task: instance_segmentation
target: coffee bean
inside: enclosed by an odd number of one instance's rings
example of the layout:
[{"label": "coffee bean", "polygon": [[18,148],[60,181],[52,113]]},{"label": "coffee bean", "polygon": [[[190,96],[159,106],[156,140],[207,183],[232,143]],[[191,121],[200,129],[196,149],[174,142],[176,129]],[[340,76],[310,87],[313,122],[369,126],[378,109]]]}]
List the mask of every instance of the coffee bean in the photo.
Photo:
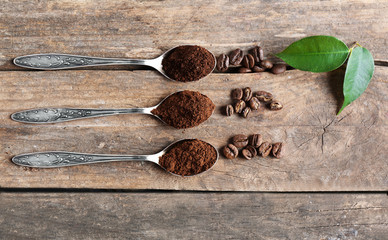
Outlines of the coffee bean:
[{"label": "coffee bean", "polygon": [[243,95],[243,90],[239,88],[235,89],[233,89],[231,93],[231,96],[233,100],[238,100],[242,99]]},{"label": "coffee bean", "polygon": [[241,153],[242,153],[243,157],[247,159],[247,160],[251,160],[253,158],[257,155],[257,153],[256,149],[252,146],[247,146],[247,147],[243,149]]},{"label": "coffee bean", "polygon": [[271,68],[271,72],[274,74],[280,74],[286,71],[286,65],[284,64],[276,64]]},{"label": "coffee bean", "polygon": [[259,47],[257,46],[253,48],[250,50],[250,51],[253,57],[254,57],[255,63],[259,63],[260,61],[259,53],[258,49]]},{"label": "coffee bean", "polygon": [[261,104],[259,100],[255,97],[252,97],[250,101],[249,100],[249,105],[252,110],[256,110],[260,108]]},{"label": "coffee bean", "polygon": [[238,72],[241,73],[249,73],[253,71],[249,68],[246,68],[242,67],[238,69]]},{"label": "coffee bean", "polygon": [[254,66],[252,69],[253,72],[263,72],[266,70],[263,68],[258,66]]},{"label": "coffee bean", "polygon": [[250,54],[246,54],[248,55],[245,55],[241,63],[241,65],[245,67],[246,68],[253,68],[255,64],[255,62],[254,57]]},{"label": "coffee bean", "polygon": [[239,65],[241,62],[243,58],[243,51],[240,49],[236,49],[231,52],[230,51],[229,58],[229,63],[232,65]]},{"label": "coffee bean", "polygon": [[258,91],[254,93],[253,96],[255,96],[258,100],[262,102],[267,103],[271,102],[273,98],[273,95],[271,93],[264,91]]},{"label": "coffee bean", "polygon": [[260,146],[258,150],[259,154],[264,157],[267,157],[271,152],[272,148],[272,144],[271,144],[268,142],[263,142]]},{"label": "coffee bean", "polygon": [[262,135],[260,134],[253,134],[250,139],[250,145],[256,148],[259,148],[262,143]]},{"label": "coffee bean", "polygon": [[274,110],[275,111],[280,110],[284,107],[283,106],[279,101],[275,100],[273,100],[270,104],[269,106],[270,110]]},{"label": "coffee bean", "polygon": [[282,142],[278,142],[276,143],[275,143],[271,146],[273,146],[272,149],[272,155],[277,158],[281,158],[282,156],[283,143]]},{"label": "coffee bean", "polygon": [[243,148],[248,145],[248,137],[246,135],[240,134],[239,135],[235,135],[232,139],[232,141],[233,145],[237,147],[238,148]]},{"label": "coffee bean", "polygon": [[253,56],[256,63],[258,64],[259,62],[264,60],[264,56],[263,49],[261,47],[257,46],[251,50]]},{"label": "coffee bean", "polygon": [[249,68],[253,68],[255,66],[255,62],[254,57],[250,54],[248,54],[246,55],[248,60],[249,66]]},{"label": "coffee bean", "polygon": [[245,101],[241,100],[238,100],[235,104],[235,112],[238,113],[242,113],[243,109],[247,106],[246,105]]},{"label": "coffee bean", "polygon": [[265,60],[261,61],[259,66],[265,69],[271,69],[273,66],[272,62],[268,60]]},{"label": "coffee bean", "polygon": [[233,159],[237,157],[238,155],[238,151],[237,147],[232,144],[229,144],[223,148],[223,153],[225,157],[229,159]]},{"label": "coffee bean", "polygon": [[216,65],[217,71],[222,72],[224,72],[228,70],[229,66],[229,57],[227,55],[223,54],[219,55],[221,56],[218,56]]},{"label": "coffee bean", "polygon": [[234,114],[234,109],[232,105],[227,105],[225,109],[225,112],[227,116],[230,116]]},{"label": "coffee bean", "polygon": [[246,107],[243,111],[242,114],[244,118],[248,118],[251,112],[251,108],[250,107]]},{"label": "coffee bean", "polygon": [[246,101],[247,103],[252,97],[252,92],[250,88],[248,87],[247,87],[243,89],[243,96],[242,100]]}]

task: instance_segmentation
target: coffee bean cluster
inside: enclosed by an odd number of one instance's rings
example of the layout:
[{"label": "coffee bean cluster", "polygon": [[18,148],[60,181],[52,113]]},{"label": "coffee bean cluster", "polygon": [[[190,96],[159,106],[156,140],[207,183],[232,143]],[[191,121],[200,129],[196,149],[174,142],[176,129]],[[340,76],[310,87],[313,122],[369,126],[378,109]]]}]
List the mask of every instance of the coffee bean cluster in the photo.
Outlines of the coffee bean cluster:
[{"label": "coffee bean cluster", "polygon": [[239,154],[246,159],[249,160],[259,155],[259,156],[266,157],[272,154],[273,157],[277,158],[281,158],[283,154],[283,149],[284,143],[280,142],[271,143],[267,141],[263,141],[262,134],[254,134],[248,137],[248,136],[241,134],[234,136],[229,144],[225,146],[222,150],[225,157],[229,159],[235,159]]},{"label": "coffee bean cluster", "polygon": [[232,51],[227,55],[226,54],[222,54],[217,57],[216,69],[220,72],[226,72],[229,68],[229,66],[238,66],[238,72],[241,73],[260,72],[269,71],[275,74],[279,74],[286,71],[286,64],[274,64],[270,61],[265,59],[263,50],[259,45],[249,50],[249,53],[244,55],[244,52],[239,48]]},{"label": "coffee bean cluster", "polygon": [[243,89],[239,88],[233,89],[231,93],[231,97],[234,102],[234,105],[227,105],[225,109],[225,113],[228,117],[236,113],[240,114],[246,118],[254,111],[262,111],[265,107],[272,111],[278,110],[282,110],[283,106],[278,100],[274,99],[273,95],[269,92],[263,91],[252,92],[251,88],[247,87]]}]

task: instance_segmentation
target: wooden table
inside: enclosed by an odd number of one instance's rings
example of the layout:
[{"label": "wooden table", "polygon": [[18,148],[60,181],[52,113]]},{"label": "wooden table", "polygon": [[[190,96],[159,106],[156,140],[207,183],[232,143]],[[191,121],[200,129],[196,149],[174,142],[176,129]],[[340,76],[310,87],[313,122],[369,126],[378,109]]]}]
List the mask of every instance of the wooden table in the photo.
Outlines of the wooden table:
[{"label": "wooden table", "polygon": [[[196,1],[83,1],[79,0],[47,1],[5,0],[0,3],[0,238],[5,239],[201,239],[388,239],[388,154],[388,80],[388,57],[387,44],[388,30],[388,1]],[[246,50],[256,45],[262,46],[267,54],[279,52],[292,42],[306,36],[319,34],[334,35],[348,44],[357,41],[372,52],[376,66],[374,76],[366,92],[337,117],[336,112],[342,103],[343,69],[327,73],[313,73],[291,70],[281,75],[216,73],[198,82],[182,83],[168,81],[152,69],[125,67],[96,67],[79,70],[55,71],[34,71],[18,68],[12,64],[12,59],[21,55],[53,52],[108,57],[153,58],[177,44],[199,44],[217,55],[238,48]],[[13,155],[30,152],[55,150],[115,154],[149,154],[160,150],[170,142],[184,138],[199,138],[211,143],[220,149],[231,136],[239,133],[247,134],[260,133],[268,140],[286,142],[287,150],[284,159],[258,158],[251,160],[220,158],[215,167],[207,173],[196,177],[182,178],[169,175],[152,163],[142,162],[120,162],[52,169],[33,169],[15,166],[10,160]],[[122,108],[152,106],[172,92],[185,89],[196,90],[209,96],[217,106],[211,118],[200,126],[179,131],[163,124],[148,115],[114,116],[47,125],[31,125],[14,122],[9,118],[12,112],[39,107],[55,107]],[[286,106],[279,112],[268,111],[247,119],[223,116],[221,109],[231,101],[229,95],[232,88],[245,87],[273,92]]]}]

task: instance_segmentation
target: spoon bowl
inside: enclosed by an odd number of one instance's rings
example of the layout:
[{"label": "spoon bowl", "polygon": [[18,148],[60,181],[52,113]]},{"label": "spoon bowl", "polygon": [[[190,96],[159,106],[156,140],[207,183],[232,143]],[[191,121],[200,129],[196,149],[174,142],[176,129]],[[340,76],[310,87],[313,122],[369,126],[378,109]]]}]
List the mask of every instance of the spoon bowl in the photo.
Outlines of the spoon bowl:
[{"label": "spoon bowl", "polygon": [[[158,57],[151,59],[137,59],[115,58],[109,58],[91,57],[78,55],[62,54],[56,53],[38,54],[26,55],[17,57],[12,61],[15,65],[20,67],[39,70],[58,70],[78,68],[85,67],[102,66],[115,65],[133,65],[148,66],[153,68],[161,73],[165,77],[170,80],[177,81],[168,76],[164,70],[162,64],[163,59],[176,48],[184,46],[193,46],[191,45],[182,45],[171,48]],[[213,53],[209,51],[214,59],[214,65],[212,71],[209,72],[209,75],[215,69],[216,63],[216,59]]]},{"label": "spoon bowl", "polygon": [[[193,139],[183,139],[172,143],[166,147],[161,151],[157,153],[149,155],[122,155],[100,154],[90,154],[86,153],[66,152],[60,151],[40,152],[30,153],[17,155],[12,158],[12,162],[17,165],[21,166],[39,168],[51,168],[64,167],[88,164],[105,162],[122,161],[147,161],[155,163],[169,173],[177,176],[181,176],[181,175],[168,171],[160,164],[160,157],[167,153],[171,148],[184,141],[188,141]],[[219,158],[219,154],[216,148],[212,145],[206,142],[202,141],[210,146],[215,150],[216,154],[216,159],[211,167],[202,172],[188,176],[193,176],[204,173],[210,169],[215,165]]]}]

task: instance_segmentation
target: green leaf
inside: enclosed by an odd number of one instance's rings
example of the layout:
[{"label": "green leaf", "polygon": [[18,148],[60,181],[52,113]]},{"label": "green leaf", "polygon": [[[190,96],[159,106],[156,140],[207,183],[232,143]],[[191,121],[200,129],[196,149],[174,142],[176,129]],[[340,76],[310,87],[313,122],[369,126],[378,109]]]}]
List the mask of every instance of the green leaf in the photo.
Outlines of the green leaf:
[{"label": "green leaf", "polygon": [[349,49],[344,42],[334,37],[328,36],[312,36],[304,38],[293,43],[280,53],[276,54],[276,56],[282,59],[288,64],[293,67],[304,71],[319,72],[324,72],[331,71],[341,66],[345,61],[349,53]]},{"label": "green leaf", "polygon": [[349,58],[346,69],[343,87],[344,102],[340,110],[337,115],[348,105],[359,97],[366,89],[372,77],[374,70],[374,60],[370,52],[366,48],[358,47],[353,49]]}]

